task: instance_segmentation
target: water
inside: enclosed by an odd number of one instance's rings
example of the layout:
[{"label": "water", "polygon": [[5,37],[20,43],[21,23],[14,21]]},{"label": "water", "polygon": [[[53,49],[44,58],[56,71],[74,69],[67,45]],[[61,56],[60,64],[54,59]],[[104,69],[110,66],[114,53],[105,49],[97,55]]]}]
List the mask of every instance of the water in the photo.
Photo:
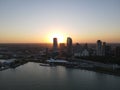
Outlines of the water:
[{"label": "water", "polygon": [[69,69],[62,66],[52,67],[50,67],[40,66],[39,63],[34,63],[30,62],[26,64],[19,67],[15,69],[9,69],[4,71],[0,71],[0,90],[107,90],[105,89],[112,90],[120,90],[120,77],[104,74],[94,72],[90,71],[83,70],[77,69]]}]

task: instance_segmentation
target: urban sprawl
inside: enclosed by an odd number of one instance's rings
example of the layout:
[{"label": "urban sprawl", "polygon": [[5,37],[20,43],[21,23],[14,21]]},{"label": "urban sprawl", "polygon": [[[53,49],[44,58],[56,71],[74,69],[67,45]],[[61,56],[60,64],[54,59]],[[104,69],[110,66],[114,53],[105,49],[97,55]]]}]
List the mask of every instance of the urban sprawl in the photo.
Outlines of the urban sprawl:
[{"label": "urban sprawl", "polygon": [[72,39],[71,37],[67,37],[66,43],[59,43],[59,46],[58,43],[57,38],[53,38],[53,44],[52,46],[44,44],[1,44],[0,47],[0,71],[12,68],[12,69],[24,64],[28,62],[35,62],[40,63],[41,66],[48,66],[52,67],[53,66],[62,65],[66,67],[67,68],[82,69],[95,71],[109,74],[120,75],[120,45],[118,44],[109,44],[100,40],[97,40],[96,44],[86,44],[88,43],[82,44],[79,43],[73,44]]}]

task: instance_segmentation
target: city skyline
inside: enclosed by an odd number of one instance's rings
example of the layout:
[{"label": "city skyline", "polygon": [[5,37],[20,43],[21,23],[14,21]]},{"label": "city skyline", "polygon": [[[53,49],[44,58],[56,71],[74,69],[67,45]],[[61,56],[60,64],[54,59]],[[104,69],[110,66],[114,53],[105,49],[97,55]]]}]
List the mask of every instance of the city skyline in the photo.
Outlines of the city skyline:
[{"label": "city skyline", "polygon": [[1,11],[0,18],[0,43],[52,43],[53,38],[58,38],[58,42],[64,42],[65,44],[67,36],[68,37],[72,37],[73,41],[73,43],[79,42],[84,43],[88,42],[89,43],[94,43],[98,40],[101,40],[110,43],[120,43],[120,1],[118,0],[68,0],[17,0],[1,0],[0,3],[0,13]]}]

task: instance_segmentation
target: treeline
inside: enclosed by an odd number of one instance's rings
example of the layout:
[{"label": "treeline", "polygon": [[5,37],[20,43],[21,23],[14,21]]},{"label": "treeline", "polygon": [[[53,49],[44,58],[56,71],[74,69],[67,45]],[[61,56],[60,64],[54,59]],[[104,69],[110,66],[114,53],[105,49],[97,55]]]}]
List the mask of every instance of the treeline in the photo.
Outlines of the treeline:
[{"label": "treeline", "polygon": [[107,57],[103,56],[84,56],[80,57],[76,57],[76,58],[80,58],[81,59],[93,61],[98,62],[110,64],[119,64],[120,66],[120,57],[106,56]]}]

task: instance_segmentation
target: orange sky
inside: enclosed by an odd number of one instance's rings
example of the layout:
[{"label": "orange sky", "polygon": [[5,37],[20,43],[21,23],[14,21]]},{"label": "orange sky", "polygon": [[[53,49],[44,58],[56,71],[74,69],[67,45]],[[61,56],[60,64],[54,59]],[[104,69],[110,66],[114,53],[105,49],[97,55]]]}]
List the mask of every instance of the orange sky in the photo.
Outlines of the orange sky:
[{"label": "orange sky", "polygon": [[66,42],[66,37],[70,37],[72,38],[74,43],[78,42],[81,43],[87,43],[85,42],[91,43],[95,43],[98,39],[111,43],[120,43],[120,1],[118,0],[110,0],[109,2],[106,0],[105,1],[101,0],[97,1],[93,0],[79,0],[73,1],[75,0],[70,0],[69,2],[66,0],[55,0],[52,2],[49,0],[43,1],[45,0],[29,0],[31,1],[23,0],[11,0],[2,0],[0,3],[0,43],[48,43],[52,42],[52,38],[55,37],[60,37],[57,39],[60,39],[59,42]]}]

